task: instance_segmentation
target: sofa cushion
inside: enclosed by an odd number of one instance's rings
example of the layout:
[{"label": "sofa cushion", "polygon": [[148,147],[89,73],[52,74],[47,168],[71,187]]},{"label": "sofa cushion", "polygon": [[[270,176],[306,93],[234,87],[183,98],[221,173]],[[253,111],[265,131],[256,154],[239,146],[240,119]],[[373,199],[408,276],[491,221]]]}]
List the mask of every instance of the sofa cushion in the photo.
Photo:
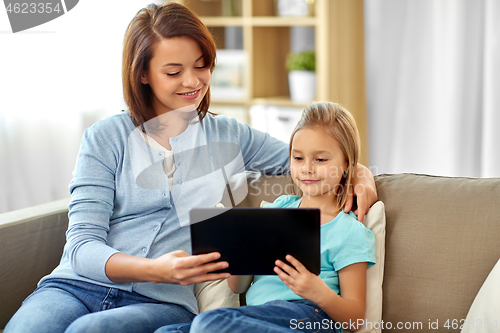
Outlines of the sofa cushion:
[{"label": "sofa cushion", "polygon": [[383,296],[383,290],[382,290],[384,275],[385,247],[385,237],[386,229],[385,208],[384,203],[378,200],[370,209],[364,220],[365,225],[373,232],[376,242],[376,264],[367,269],[367,286],[365,320],[364,325],[357,331],[358,333],[371,332],[381,333],[382,312]]},{"label": "sofa cushion", "polygon": [[459,320],[466,318],[467,312],[483,282],[500,256],[500,248],[497,243],[500,238],[500,179],[479,179],[438,177],[410,174],[376,176],[376,183],[379,199],[384,202],[386,211],[386,248],[384,282],[383,318],[387,329],[390,324],[394,330],[399,322],[407,326],[405,332],[422,332],[438,326],[440,330],[431,330],[435,332],[459,332],[459,329],[448,329],[444,326],[454,319]]},{"label": "sofa cushion", "polygon": [[239,295],[232,292],[226,280],[222,279],[223,280],[210,281],[202,283],[196,284],[194,290],[197,301],[199,312],[200,313],[210,310],[220,308],[225,308],[229,307],[232,308],[240,306]]},{"label": "sofa cushion", "polygon": [[488,333],[500,332],[500,259],[498,261],[482,286],[473,303],[468,313],[461,333],[472,333],[478,331]]}]

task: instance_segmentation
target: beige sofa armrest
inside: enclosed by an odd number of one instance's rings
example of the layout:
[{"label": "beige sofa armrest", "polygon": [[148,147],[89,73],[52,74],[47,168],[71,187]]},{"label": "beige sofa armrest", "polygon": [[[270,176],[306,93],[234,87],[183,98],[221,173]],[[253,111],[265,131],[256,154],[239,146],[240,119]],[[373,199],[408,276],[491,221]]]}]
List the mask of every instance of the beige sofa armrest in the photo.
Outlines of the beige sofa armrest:
[{"label": "beige sofa armrest", "polygon": [[35,288],[40,278],[49,273],[57,266],[61,257],[65,241],[65,234],[68,223],[68,210],[69,198],[6,213],[0,214],[0,292],[2,299],[0,306],[0,330],[4,327],[10,318],[20,306],[22,302]]}]

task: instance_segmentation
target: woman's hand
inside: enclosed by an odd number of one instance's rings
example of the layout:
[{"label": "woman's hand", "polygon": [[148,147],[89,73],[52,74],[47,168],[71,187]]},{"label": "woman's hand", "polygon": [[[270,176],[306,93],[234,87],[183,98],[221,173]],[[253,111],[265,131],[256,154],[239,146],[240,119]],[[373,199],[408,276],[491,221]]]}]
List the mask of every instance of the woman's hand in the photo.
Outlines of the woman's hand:
[{"label": "woman's hand", "polygon": [[109,258],[105,268],[106,274],[111,281],[118,283],[141,282],[164,283],[186,285],[228,278],[230,273],[210,273],[228,267],[228,262],[211,262],[220,258],[220,254],[215,252],[201,255],[190,255],[184,251],[178,250],[161,256],[155,259],[142,258],[122,253],[116,253]]},{"label": "woman's hand", "polygon": [[[352,208],[354,213],[358,216],[358,220],[362,223],[369,209],[378,199],[374,178],[370,170],[364,166],[358,163],[353,173],[352,185],[348,190],[348,195],[343,212],[349,212]],[[357,208],[353,207],[355,195],[357,199]]]},{"label": "woman's hand", "polygon": [[312,273],[301,263],[291,255],[287,255],[285,259],[293,265],[292,267],[279,260],[276,260],[276,266],[274,270],[282,281],[296,294],[301,297],[312,302],[317,303],[330,289],[320,277]]},{"label": "woman's hand", "polygon": [[231,275],[228,273],[210,273],[221,269],[228,268],[228,262],[211,262],[221,257],[217,252],[200,255],[190,255],[184,251],[180,250],[168,253],[156,259],[153,259],[152,270],[150,271],[152,276],[152,282],[157,283],[169,283],[174,284],[187,285],[227,278]]}]

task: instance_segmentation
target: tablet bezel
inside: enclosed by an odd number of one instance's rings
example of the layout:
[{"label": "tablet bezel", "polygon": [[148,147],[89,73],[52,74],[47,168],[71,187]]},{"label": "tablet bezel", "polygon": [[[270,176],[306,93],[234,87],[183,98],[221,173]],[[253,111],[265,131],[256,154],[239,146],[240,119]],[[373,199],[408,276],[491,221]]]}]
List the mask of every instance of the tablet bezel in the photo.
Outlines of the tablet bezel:
[{"label": "tablet bezel", "polygon": [[228,261],[229,267],[219,272],[228,272],[234,275],[274,275],[275,260],[279,259],[286,262],[285,258],[286,254],[290,254],[298,260],[311,272],[317,275],[320,273],[320,209],[298,208],[195,208],[190,211],[190,220],[194,222],[190,224],[192,255],[213,252],[221,252],[221,257],[218,261]]}]

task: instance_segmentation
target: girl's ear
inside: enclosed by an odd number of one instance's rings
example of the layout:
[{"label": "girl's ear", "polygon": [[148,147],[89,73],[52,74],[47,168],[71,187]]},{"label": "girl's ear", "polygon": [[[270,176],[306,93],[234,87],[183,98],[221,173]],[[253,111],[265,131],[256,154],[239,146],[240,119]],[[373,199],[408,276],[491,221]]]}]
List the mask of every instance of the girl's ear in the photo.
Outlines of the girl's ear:
[{"label": "girl's ear", "polygon": [[141,77],[141,83],[145,84],[149,84],[146,74],[147,73],[143,73]]}]

